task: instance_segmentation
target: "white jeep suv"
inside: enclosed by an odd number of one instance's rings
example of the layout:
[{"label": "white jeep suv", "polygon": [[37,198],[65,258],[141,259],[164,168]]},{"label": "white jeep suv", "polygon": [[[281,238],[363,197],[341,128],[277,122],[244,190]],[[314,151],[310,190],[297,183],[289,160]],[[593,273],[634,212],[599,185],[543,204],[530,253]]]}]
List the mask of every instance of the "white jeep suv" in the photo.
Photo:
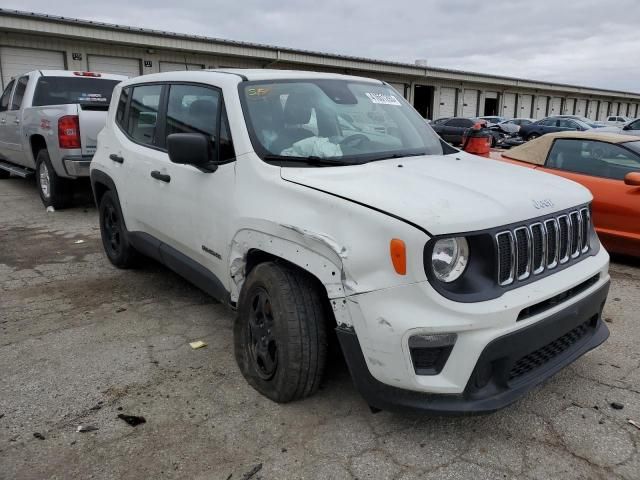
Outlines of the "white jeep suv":
[{"label": "white jeep suv", "polygon": [[234,334],[237,363],[248,382],[263,394],[280,403],[314,394],[324,374],[330,328],[335,330],[356,387],[372,408],[454,413],[492,411],[508,404],[608,338],[608,331],[600,316],[609,287],[608,255],[599,243],[590,219],[590,193],[581,186],[556,176],[466,154],[445,144],[402,97],[384,81],[312,72],[269,70],[220,70],[161,73],[128,80],[117,86],[89,173],[99,209],[103,246],[110,261],[119,268],[131,267],[139,253],[157,259],[236,311]]}]

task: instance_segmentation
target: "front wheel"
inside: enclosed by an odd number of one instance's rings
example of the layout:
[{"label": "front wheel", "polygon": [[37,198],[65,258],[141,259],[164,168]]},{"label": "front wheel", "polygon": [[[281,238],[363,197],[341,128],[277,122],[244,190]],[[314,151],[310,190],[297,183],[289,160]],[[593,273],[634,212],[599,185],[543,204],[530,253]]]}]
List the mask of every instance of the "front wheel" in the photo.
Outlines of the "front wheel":
[{"label": "front wheel", "polygon": [[284,403],[310,396],[317,391],[324,372],[327,348],[325,320],[325,310],[318,286],[307,273],[277,262],[270,262],[257,265],[249,274],[242,289],[238,304],[238,312],[234,327],[234,343],[236,360],[242,373],[250,385],[267,397],[277,402]]},{"label": "front wheel", "polygon": [[72,192],[71,183],[68,179],[58,176],[51,163],[47,149],[43,149],[38,152],[36,159],[36,180],[41,199],[45,207],[52,207],[55,209],[62,209],[66,207],[71,203],[72,197]]}]

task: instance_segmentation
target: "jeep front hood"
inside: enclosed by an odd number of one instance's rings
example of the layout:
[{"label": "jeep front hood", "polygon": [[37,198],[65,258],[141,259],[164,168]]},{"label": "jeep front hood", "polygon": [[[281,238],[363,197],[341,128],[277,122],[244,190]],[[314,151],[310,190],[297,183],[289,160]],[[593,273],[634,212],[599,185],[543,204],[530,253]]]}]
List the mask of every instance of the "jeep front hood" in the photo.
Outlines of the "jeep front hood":
[{"label": "jeep front hood", "polygon": [[411,157],[373,162],[361,165],[333,167],[301,168],[281,167],[281,176],[285,180],[357,202],[418,225],[433,235],[475,231],[509,224],[548,214],[588,202],[593,197],[586,188],[560,177],[531,169],[459,152],[452,155]]}]

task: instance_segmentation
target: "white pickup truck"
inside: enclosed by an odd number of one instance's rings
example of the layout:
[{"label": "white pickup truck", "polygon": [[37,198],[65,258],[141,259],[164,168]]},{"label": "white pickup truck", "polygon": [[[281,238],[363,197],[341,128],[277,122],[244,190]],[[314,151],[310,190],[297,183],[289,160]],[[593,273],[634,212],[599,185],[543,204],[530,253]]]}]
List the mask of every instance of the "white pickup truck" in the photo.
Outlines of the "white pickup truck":
[{"label": "white pickup truck", "polygon": [[355,384],[370,406],[379,409],[406,409],[451,413],[485,412],[504,407],[608,338],[608,328],[600,317],[609,287],[608,254],[601,246],[591,221],[591,194],[584,187],[560,177],[467,154],[444,143],[395,89],[378,80],[322,73],[262,69],[176,72],[147,75],[117,85],[90,169],[105,252],[115,267],[128,268],[139,254],[157,259],[237,311],[234,332],[236,360],[247,381],[265,396],[281,403],[305,397],[317,391],[325,368],[331,330],[335,330]]},{"label": "white pickup truck", "polygon": [[90,162],[96,149],[97,136],[105,123],[108,107],[114,87],[127,77],[117,75],[89,72],[53,71],[38,70],[30,72],[10,81],[0,97],[0,178],[7,178],[12,174],[25,177],[35,172],[41,198],[46,207],[63,208],[69,203],[73,192],[70,180],[88,176]]}]

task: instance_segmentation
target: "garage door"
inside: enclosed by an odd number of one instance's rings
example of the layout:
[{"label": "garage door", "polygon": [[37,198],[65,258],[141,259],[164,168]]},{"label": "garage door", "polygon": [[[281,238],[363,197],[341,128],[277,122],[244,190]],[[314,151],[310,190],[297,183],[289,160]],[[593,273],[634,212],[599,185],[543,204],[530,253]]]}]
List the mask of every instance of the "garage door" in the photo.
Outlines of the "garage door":
[{"label": "garage door", "polygon": [[40,69],[65,70],[65,62],[63,52],[9,47],[0,47],[0,68],[2,73],[1,77],[2,89],[13,78],[33,70]]},{"label": "garage door", "polygon": [[388,82],[390,86],[394,88],[402,97],[405,97],[405,84],[400,83],[396,83]]},{"label": "garage door", "polygon": [[90,71],[117,74],[133,77],[139,76],[141,72],[140,67],[140,60],[133,58],[88,55],[88,66]]},{"label": "garage door", "polygon": [[183,71],[187,70],[189,71],[196,70],[200,70],[204,69],[204,65],[200,64],[185,63],[173,62],[168,62],[160,61],[159,66],[160,72],[179,71]]},{"label": "garage door", "polygon": [[629,106],[628,103],[621,103],[620,106],[620,111],[619,115],[623,116],[627,116],[628,114],[628,110]]},{"label": "garage door", "polygon": [[597,112],[599,104],[599,100],[590,100],[587,105],[587,110],[585,116],[590,119],[595,120],[597,116]]},{"label": "garage door", "polygon": [[535,103],[534,114],[534,118],[541,119],[547,116],[546,112],[548,97],[544,96],[536,96]]},{"label": "garage door", "polygon": [[502,116],[509,118],[516,116],[515,109],[516,98],[516,94],[512,93],[506,93],[502,96],[503,100]]},{"label": "garage door", "polygon": [[576,108],[575,115],[582,116],[586,116],[587,111],[586,110],[587,104],[587,100],[583,99],[578,99],[576,104]]},{"label": "garage door", "polygon": [[562,99],[558,97],[553,97],[550,102],[549,104],[549,108],[548,115],[550,116],[559,115],[563,112],[561,112],[562,104]]},{"label": "garage door", "polygon": [[613,116],[618,115],[619,107],[620,106],[619,102],[612,102],[611,104],[610,111],[609,115]]},{"label": "garage door", "polygon": [[609,103],[605,101],[601,101],[597,120],[602,121],[606,120],[608,115],[608,113]]},{"label": "garage door", "polygon": [[451,117],[455,116],[456,112],[455,106],[456,94],[456,89],[447,87],[440,88],[440,93],[439,112],[438,117]]},{"label": "garage door", "polygon": [[575,103],[575,99],[569,98],[565,100],[565,106],[563,114],[569,115],[573,115],[574,113]]},{"label": "garage door", "polygon": [[478,112],[478,90],[473,90],[465,89],[464,92],[463,100],[462,117],[473,117],[477,116]]},{"label": "garage door", "polygon": [[516,117],[525,118],[530,118],[532,115],[532,99],[533,101],[532,95],[524,94],[518,95],[518,110],[516,113]]},{"label": "garage door", "polygon": [[638,113],[639,108],[638,104],[633,104],[630,109],[629,116],[632,118],[637,118],[639,111]]}]

